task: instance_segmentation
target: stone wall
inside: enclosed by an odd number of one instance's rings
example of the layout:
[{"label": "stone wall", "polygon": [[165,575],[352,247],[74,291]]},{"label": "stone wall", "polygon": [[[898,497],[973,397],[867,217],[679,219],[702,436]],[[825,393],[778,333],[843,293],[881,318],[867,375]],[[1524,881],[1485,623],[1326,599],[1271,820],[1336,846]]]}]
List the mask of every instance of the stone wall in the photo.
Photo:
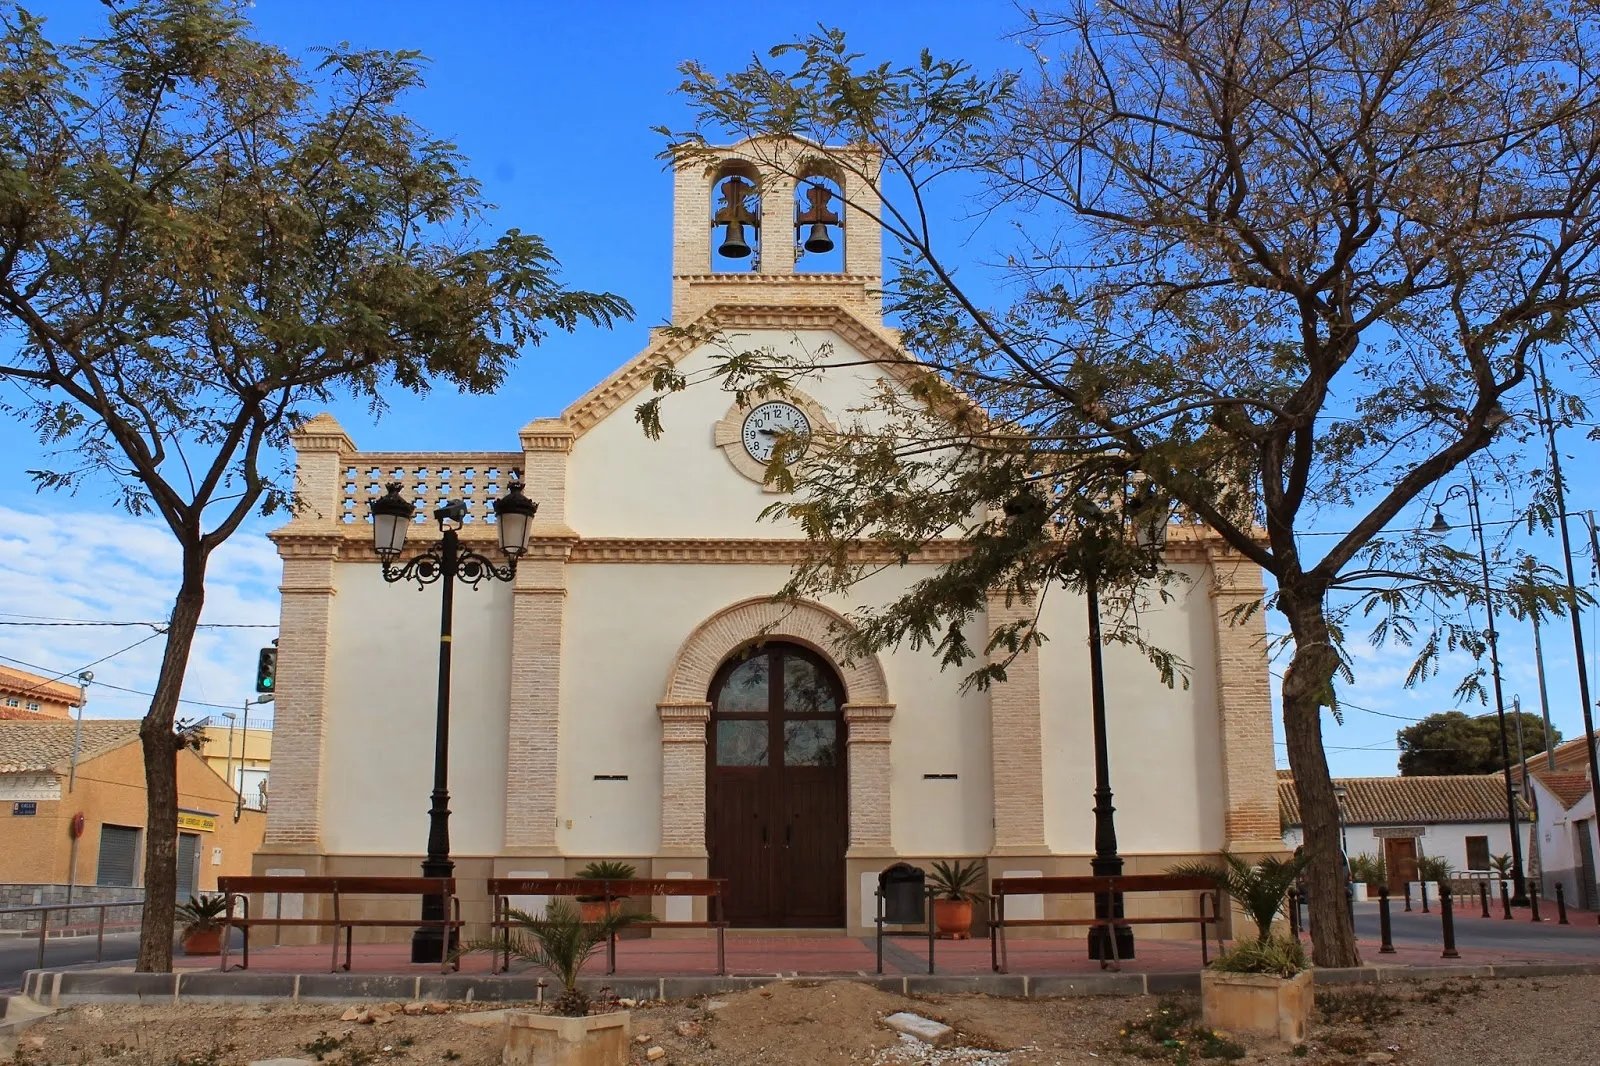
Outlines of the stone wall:
[{"label": "stone wall", "polygon": [[[62,884],[0,884],[0,909],[65,904],[67,900],[69,886]],[[89,885],[71,886],[72,904],[144,899],[144,888]],[[97,926],[99,921],[98,908],[50,912],[50,928]],[[38,931],[40,918],[38,913],[12,914],[0,913],[0,932]],[[140,921],[142,906],[107,908],[107,925],[136,925]]]}]

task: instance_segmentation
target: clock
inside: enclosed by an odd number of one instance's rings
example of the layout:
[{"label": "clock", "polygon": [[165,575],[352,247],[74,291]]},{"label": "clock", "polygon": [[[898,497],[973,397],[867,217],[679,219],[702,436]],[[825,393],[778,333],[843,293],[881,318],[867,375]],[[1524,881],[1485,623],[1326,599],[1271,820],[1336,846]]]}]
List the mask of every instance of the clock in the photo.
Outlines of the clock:
[{"label": "clock", "polygon": [[[734,403],[714,426],[713,441],[737,472],[762,486],[765,491],[776,493],[780,489],[766,481],[766,473],[776,450],[778,440],[786,435],[798,440],[812,442],[834,430],[821,406],[809,397],[795,389],[788,389],[779,398],[759,399],[750,404]],[[790,461],[796,461],[803,457],[805,449],[800,447]]]},{"label": "clock", "polygon": [[779,438],[788,435],[798,440],[807,440],[811,432],[811,425],[804,412],[792,403],[780,401],[762,402],[749,412],[742,423],[741,440],[744,448],[751,458],[765,465],[771,461]]}]

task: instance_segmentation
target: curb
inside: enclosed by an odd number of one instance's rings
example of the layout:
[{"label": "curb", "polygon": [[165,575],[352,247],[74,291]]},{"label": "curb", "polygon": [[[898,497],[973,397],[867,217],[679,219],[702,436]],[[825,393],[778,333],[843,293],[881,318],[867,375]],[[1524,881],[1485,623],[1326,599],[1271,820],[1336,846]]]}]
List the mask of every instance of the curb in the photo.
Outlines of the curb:
[{"label": "curb", "polygon": [[[29,970],[23,977],[23,997],[49,1008],[85,1003],[177,1004],[185,1001],[230,1002],[357,1002],[374,1000],[511,1003],[536,1001],[554,982],[531,975],[387,975],[335,973],[283,974],[208,971],[165,974],[72,970]],[[777,983],[814,983],[831,980],[853,981],[904,995],[983,995],[1005,998],[1059,998],[1083,996],[1137,996],[1199,991],[1200,971],[1172,973],[1107,973],[1035,976],[1010,974],[926,975],[821,974],[805,976],[705,976],[584,978],[581,983],[589,992],[608,987],[617,996],[639,1000],[678,1000],[736,992]],[[1600,962],[1520,963],[1439,967],[1381,966],[1313,970],[1316,985],[1391,984],[1456,978],[1489,979],[1600,975]]]}]

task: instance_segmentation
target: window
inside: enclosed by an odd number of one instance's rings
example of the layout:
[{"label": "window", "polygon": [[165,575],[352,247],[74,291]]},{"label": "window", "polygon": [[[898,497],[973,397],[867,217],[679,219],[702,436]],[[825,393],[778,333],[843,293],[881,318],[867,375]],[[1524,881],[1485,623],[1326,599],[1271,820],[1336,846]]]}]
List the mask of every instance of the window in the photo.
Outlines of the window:
[{"label": "window", "polygon": [[31,702],[27,704],[26,710],[33,712],[39,712],[42,706],[36,702]]},{"label": "window", "polygon": [[102,824],[96,879],[96,884],[106,886],[133,887],[136,883],[140,830],[136,828]]},{"label": "window", "polygon": [[7,698],[5,706],[14,708],[19,706],[19,700],[15,698]]},{"label": "window", "polygon": [[1490,854],[1487,836],[1469,836],[1465,838],[1467,861],[1467,869],[1475,871],[1486,871],[1490,869]]}]

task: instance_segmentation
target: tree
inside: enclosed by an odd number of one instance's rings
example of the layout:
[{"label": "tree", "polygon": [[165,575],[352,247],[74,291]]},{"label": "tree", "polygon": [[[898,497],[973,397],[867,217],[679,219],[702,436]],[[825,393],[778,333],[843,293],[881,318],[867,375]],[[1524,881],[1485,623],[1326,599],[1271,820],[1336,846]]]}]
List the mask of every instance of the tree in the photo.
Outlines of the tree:
[{"label": "tree", "polygon": [[[1400,775],[1407,776],[1498,773],[1505,769],[1498,718],[1493,714],[1470,717],[1458,710],[1431,715],[1397,732],[1400,753],[1398,764]],[[1561,733],[1553,728],[1551,741],[1547,745],[1542,718],[1536,714],[1521,711],[1521,749],[1529,757],[1561,742]],[[1515,764],[1518,760],[1518,714],[1514,712],[1506,715],[1506,748]]]},{"label": "tree", "polygon": [[516,230],[482,241],[485,204],[457,149],[415,125],[398,106],[403,94],[422,85],[416,53],[323,49],[310,71],[279,50],[251,38],[241,3],[218,0],[152,0],[110,4],[104,36],[72,44],[49,40],[40,19],[13,5],[0,8],[0,316],[15,347],[0,358],[0,376],[13,390],[5,410],[34,424],[56,462],[32,473],[39,487],[75,491],[98,478],[108,479],[126,511],[159,516],[181,547],[182,567],[153,698],[140,730],[149,792],[140,971],[170,970],[176,857],[176,755],[186,736],[175,728],[175,713],[213,552],[249,518],[296,504],[279,451],[313,406],[340,395],[362,398],[379,410],[389,389],[423,392],[439,380],[476,393],[493,389],[521,348],[585,321],[604,324],[631,311],[621,298],[564,289],[546,245]]},{"label": "tree", "polygon": [[[924,385],[876,401],[791,467],[781,447],[769,475],[797,493],[772,512],[798,521],[815,548],[787,589],[815,593],[848,589],[868,565],[848,546],[868,540],[904,561],[932,536],[960,536],[969,552],[885,607],[859,614],[853,646],[930,645],[951,665],[975,658],[968,626],[983,626],[984,588],[1033,597],[1058,584],[1082,588],[1087,557],[1071,545],[1137,503],[1200,525],[1270,575],[1270,600],[1288,632],[1281,712],[1309,848],[1317,964],[1358,964],[1341,878],[1337,808],[1321,736],[1323,707],[1338,715],[1337,683],[1352,678],[1345,631],[1365,624],[1373,640],[1417,645],[1412,683],[1436,672],[1446,649],[1482,654],[1485,639],[1459,608],[1477,598],[1468,555],[1420,532],[1417,514],[1469,460],[1504,495],[1530,484],[1529,520],[1548,520],[1547,477],[1517,470],[1517,441],[1533,424],[1530,360],[1541,352],[1572,375],[1589,375],[1590,315],[1600,295],[1600,87],[1595,77],[1596,11],[1587,0],[1532,6],[1504,0],[1065,0],[1058,10],[1030,11],[1022,39],[1037,60],[1030,72],[981,77],[961,62],[925,55],[907,67],[866,61],[838,31],[822,30],[722,77],[692,62],[682,69],[695,120],[668,151],[682,165],[714,157],[711,142],[748,137],[764,165],[803,178],[809,143],[856,147],[833,162],[870,193],[852,204],[899,243],[885,297],[908,350],[930,369]],[[706,369],[659,368],[657,387],[668,392],[711,378],[736,391],[773,390],[829,364],[832,352],[743,351],[728,337],[729,356]],[[1103,571],[1128,606],[1105,639],[1138,640],[1136,565]],[[985,649],[1013,655],[1044,637],[1031,619],[986,629]],[[933,206],[959,196],[974,204],[970,226],[951,234]],[[1583,410],[1581,399],[1543,381],[1564,418]],[[986,237],[1003,252],[991,271],[968,250]],[[1003,678],[1005,655],[968,675],[977,684]],[[1181,674],[1183,665],[1147,647],[1159,667]],[[658,409],[639,410],[647,431],[660,431]]]}]

